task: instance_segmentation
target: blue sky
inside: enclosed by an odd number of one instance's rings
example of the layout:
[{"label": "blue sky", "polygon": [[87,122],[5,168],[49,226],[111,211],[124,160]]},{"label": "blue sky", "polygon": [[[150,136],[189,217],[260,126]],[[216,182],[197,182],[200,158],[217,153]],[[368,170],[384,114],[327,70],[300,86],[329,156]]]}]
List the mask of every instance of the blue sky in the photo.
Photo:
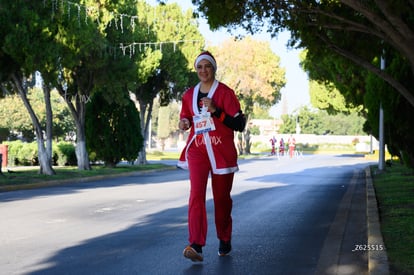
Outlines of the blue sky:
[{"label": "blue sky", "polygon": [[[281,58],[281,67],[286,68],[286,77],[287,81],[286,85],[282,90],[282,101],[271,108],[270,114],[274,117],[280,117],[282,110],[282,105],[284,100],[287,101],[288,113],[292,113],[302,106],[310,105],[308,78],[305,72],[299,67],[299,56],[300,50],[292,49],[287,49],[286,45],[289,38],[289,32],[280,33],[277,38],[271,38],[269,34],[264,32],[253,35],[253,38],[260,40],[265,40],[270,42],[270,45],[273,52]],[[225,29],[213,32],[210,29],[205,18],[201,18],[199,21],[199,30],[206,40],[208,45],[218,45],[225,40],[233,36],[225,30]],[[166,3],[177,3],[185,10],[194,8],[190,0],[170,0]],[[243,30],[236,30],[243,34]],[[157,3],[153,0],[149,3]]]}]

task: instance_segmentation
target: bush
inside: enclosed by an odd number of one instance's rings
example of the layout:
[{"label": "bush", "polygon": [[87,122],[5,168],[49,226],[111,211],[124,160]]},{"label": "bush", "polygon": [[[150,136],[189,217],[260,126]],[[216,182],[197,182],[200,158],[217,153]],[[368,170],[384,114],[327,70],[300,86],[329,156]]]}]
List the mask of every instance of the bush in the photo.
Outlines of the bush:
[{"label": "bush", "polygon": [[270,142],[269,144],[263,144],[265,143],[258,141],[260,142],[253,142],[251,146],[251,152],[254,153],[259,153],[270,152],[271,148]]},{"label": "bush", "polygon": [[151,154],[155,156],[164,156],[164,153],[160,151],[156,150],[151,153]]},{"label": "bush", "polygon": [[65,166],[70,165],[68,166],[73,166],[77,164],[76,151],[75,147],[72,143],[68,142],[59,142],[56,147],[56,149],[54,153],[54,156],[56,156],[56,164],[59,166]]},{"label": "bush", "polygon": [[8,146],[8,166],[23,166],[38,165],[38,148],[36,142],[28,143],[23,142],[19,140],[15,141],[5,142]]},{"label": "bush", "polygon": [[18,155],[19,157],[19,152],[23,146],[23,142],[19,140],[18,141],[6,142],[3,143],[7,145],[8,145],[8,166],[11,166],[18,165],[19,161]]},{"label": "bush", "polygon": [[34,142],[30,143],[22,143],[24,144],[19,153],[19,158],[21,161],[20,165],[27,166],[39,165],[38,164],[38,147],[37,142]]},{"label": "bush", "polygon": [[[17,141],[3,142],[8,145],[8,166],[28,166],[39,165],[38,158],[38,147],[37,142],[33,142],[29,143],[18,140]],[[76,156],[75,147],[72,143],[66,142],[60,142],[53,146],[53,155],[54,163],[60,166],[71,165],[71,166],[76,165],[77,161]]]}]

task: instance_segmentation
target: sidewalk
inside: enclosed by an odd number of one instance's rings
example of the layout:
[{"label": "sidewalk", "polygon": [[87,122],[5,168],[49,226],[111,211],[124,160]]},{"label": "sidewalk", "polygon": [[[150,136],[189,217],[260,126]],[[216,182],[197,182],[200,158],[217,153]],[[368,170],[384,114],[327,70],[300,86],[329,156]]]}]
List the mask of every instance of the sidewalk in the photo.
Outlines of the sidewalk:
[{"label": "sidewalk", "polygon": [[323,247],[317,269],[315,273],[317,275],[327,274],[331,275],[335,274],[342,275],[348,274],[389,275],[389,269],[387,256],[380,229],[377,203],[372,181],[369,167],[362,171],[356,172],[340,204],[334,221],[331,226]]}]

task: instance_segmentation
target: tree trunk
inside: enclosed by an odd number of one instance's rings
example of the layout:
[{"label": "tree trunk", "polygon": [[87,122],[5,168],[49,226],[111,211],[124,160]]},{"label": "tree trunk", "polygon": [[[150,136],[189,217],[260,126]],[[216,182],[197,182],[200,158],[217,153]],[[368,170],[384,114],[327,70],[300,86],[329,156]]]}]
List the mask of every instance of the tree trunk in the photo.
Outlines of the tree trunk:
[{"label": "tree trunk", "polygon": [[250,134],[250,130],[248,129],[247,128],[243,135],[244,136],[245,154],[251,154],[251,147]]},{"label": "tree trunk", "polygon": [[78,138],[76,144],[76,148],[77,164],[78,170],[90,170],[91,168],[89,161],[89,157],[86,148],[86,143],[84,140],[80,140]]},{"label": "tree trunk", "polygon": [[[52,145],[51,147],[52,137],[51,130],[47,133],[46,133],[49,138],[50,136],[48,148],[50,148],[50,152],[46,149],[43,136],[43,131],[41,127],[40,123],[27,97],[27,86],[22,84],[27,82],[24,76],[20,76],[20,77],[13,73],[12,78],[13,82],[16,87],[17,91],[30,115],[33,125],[37,139],[38,149],[38,156],[40,168],[39,173],[41,174],[52,175],[56,174],[52,167],[51,151]],[[49,109],[50,114],[47,114],[47,119],[51,119],[52,115],[50,105],[50,96],[46,91],[45,96],[46,103],[48,100],[50,111]],[[52,123],[51,121],[46,123]],[[48,107],[45,108],[48,110]]]},{"label": "tree trunk", "polygon": [[237,147],[239,155],[243,155],[244,153],[243,137],[243,133],[236,133],[236,137]]},{"label": "tree trunk", "polygon": [[[89,92],[83,92],[78,91],[74,96],[67,95],[63,86],[59,85],[58,84],[57,89],[59,93],[63,98],[67,104],[75,123],[76,127],[76,150],[77,164],[78,170],[90,170],[91,168],[89,158],[86,147],[85,121],[86,111],[86,104],[89,100]],[[73,104],[72,100],[74,97],[76,108]]]},{"label": "tree trunk", "polygon": [[141,128],[141,132],[144,139],[143,144],[144,144],[143,148],[139,151],[137,159],[138,165],[143,165],[147,164],[146,155],[146,145],[148,141],[148,131],[146,128],[145,117],[146,109],[146,105],[142,103],[142,102],[138,100],[139,105],[139,109]]},{"label": "tree trunk", "polygon": [[85,102],[81,101],[83,100],[76,99],[77,103],[78,109],[77,115],[78,114],[76,122],[77,130],[76,144],[76,148],[77,164],[78,170],[90,170],[91,168],[90,164],[89,157],[86,147],[85,121],[85,108],[86,110]]},{"label": "tree trunk", "polygon": [[[144,140],[143,144],[144,144],[143,148],[140,151],[138,157],[138,163],[139,165],[143,165],[147,164],[146,153],[146,146],[147,142],[151,142],[151,140],[149,140],[149,128],[151,121],[151,117],[152,113],[153,103],[148,104],[144,101],[138,99],[139,107],[140,118],[142,137],[143,135]],[[148,112],[147,109],[147,105],[148,107]]]},{"label": "tree trunk", "polygon": [[42,174],[49,175],[53,175],[56,173],[55,172],[52,167],[51,163],[51,159],[47,150],[43,144],[43,137],[40,141],[40,139],[37,140],[38,146],[38,157],[39,161],[40,169],[39,173]]},{"label": "tree trunk", "polygon": [[137,164],[139,165],[143,165],[147,164],[146,155],[146,151],[145,149],[141,149],[143,150],[139,151],[137,159]]},{"label": "tree trunk", "polygon": [[53,137],[52,133],[53,129],[53,113],[50,98],[50,90],[48,86],[47,85],[43,85],[44,98],[45,102],[46,116],[46,151],[47,159],[49,159],[51,167],[52,165],[53,167],[53,149],[52,151],[53,145]]},{"label": "tree trunk", "polygon": [[[241,141],[243,148],[243,152],[246,154],[251,154],[251,150],[250,133],[249,127],[250,115],[252,113],[252,109],[251,107],[247,107],[245,111],[246,121],[247,119],[245,129],[241,134]],[[250,104],[247,106],[253,106],[253,103],[251,102],[247,103]]]}]

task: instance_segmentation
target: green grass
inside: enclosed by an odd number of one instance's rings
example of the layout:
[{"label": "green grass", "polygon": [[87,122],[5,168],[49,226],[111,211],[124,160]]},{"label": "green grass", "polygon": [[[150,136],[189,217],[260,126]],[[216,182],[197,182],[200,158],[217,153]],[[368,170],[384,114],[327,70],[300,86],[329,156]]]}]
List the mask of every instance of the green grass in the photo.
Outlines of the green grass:
[{"label": "green grass", "polygon": [[174,152],[166,152],[156,151],[152,151],[148,153],[147,154],[147,160],[178,160],[180,156],[181,152],[176,151]]},{"label": "green grass", "polygon": [[392,167],[387,167],[384,173],[376,173],[373,177],[374,185],[378,202],[381,226],[381,229],[389,260],[391,274],[414,274],[414,171],[403,166],[398,163],[394,162]]},{"label": "green grass", "polygon": [[[84,178],[101,176],[116,175],[127,173],[157,169],[165,167],[163,164],[149,164],[145,165],[122,165],[112,168],[96,165],[92,166],[92,170],[78,170],[77,167],[54,167],[56,174],[54,175],[43,175],[39,174],[39,167],[26,167],[22,168],[12,167],[8,168],[14,173],[9,173],[3,169],[3,176],[0,175],[0,187],[4,186],[29,185],[59,181],[62,182],[66,181],[83,179]],[[179,158],[179,152],[160,152],[156,151],[147,154],[147,160],[175,160]]]},{"label": "green grass", "polygon": [[54,175],[43,175],[39,174],[39,168],[34,168],[16,169],[10,168],[14,173],[3,172],[3,176],[0,176],[0,186],[14,185],[29,185],[38,183],[58,181],[67,181],[81,179],[91,177],[114,175],[119,175],[125,173],[158,169],[166,166],[162,164],[149,164],[147,165],[121,166],[113,168],[109,168],[102,166],[93,166],[91,170],[78,170],[77,167],[54,167],[56,174]]}]

